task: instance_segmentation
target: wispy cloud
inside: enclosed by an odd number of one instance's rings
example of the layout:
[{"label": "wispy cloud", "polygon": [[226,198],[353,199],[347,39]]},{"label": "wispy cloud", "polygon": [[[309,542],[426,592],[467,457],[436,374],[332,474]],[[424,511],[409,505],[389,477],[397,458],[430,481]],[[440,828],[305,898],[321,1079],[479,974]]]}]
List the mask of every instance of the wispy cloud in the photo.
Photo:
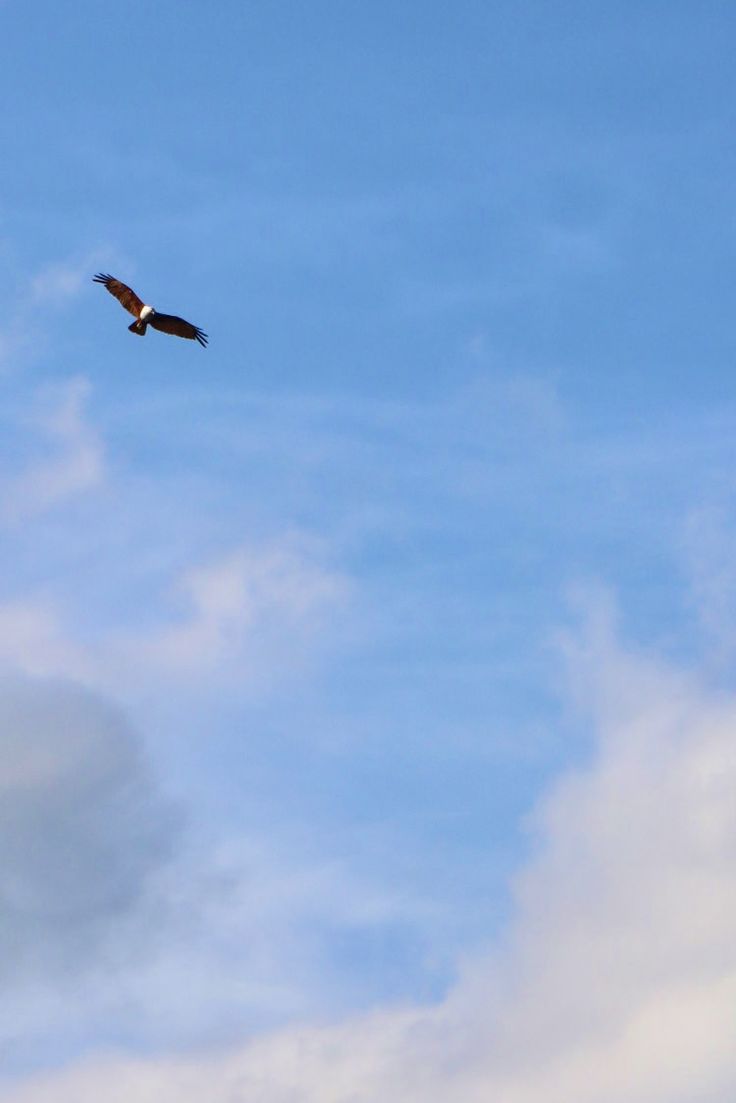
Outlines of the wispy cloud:
[{"label": "wispy cloud", "polygon": [[114,255],[114,251],[104,246],[69,256],[62,260],[49,261],[13,289],[13,293],[8,295],[0,332],[0,367],[12,369],[25,365],[28,360],[34,358],[46,346],[48,323],[53,315],[70,310],[85,288],[92,272]]},{"label": "wispy cloud", "polygon": [[177,621],[130,645],[132,650],[140,651],[142,660],[157,669],[185,676],[194,672],[232,672],[236,663],[241,678],[255,665],[264,674],[262,659],[267,652],[277,651],[282,663],[289,652],[293,658],[300,641],[313,636],[328,610],[334,610],[344,602],[348,589],[346,577],[325,567],[304,538],[289,536],[264,547],[242,547],[213,562],[185,571],[175,587],[190,610]]},{"label": "wispy cloud", "polygon": [[100,435],[88,420],[86,407],[90,391],[89,381],[82,377],[74,377],[61,384],[45,387],[36,398],[37,409],[30,419],[47,451],[51,448],[51,456],[30,463],[26,469],[0,482],[0,513],[9,524],[23,521],[61,504],[71,497],[99,487],[105,478],[104,449]]},{"label": "wispy cloud", "polygon": [[725,672],[731,667],[736,647],[736,563],[733,555],[736,550],[736,536],[732,506],[720,496],[709,504],[704,503],[691,512],[684,527],[682,550],[691,591],[691,600],[717,668]]},{"label": "wispy cloud", "polygon": [[90,268],[93,263],[93,254],[76,261],[53,262],[46,265],[32,278],[28,297],[32,302],[55,306],[77,297],[88,279]]},{"label": "wispy cloud", "polygon": [[65,632],[59,612],[50,601],[37,598],[4,602],[0,607],[0,668],[6,673],[27,675],[37,677],[67,677],[83,684],[95,684],[95,669],[84,649],[76,645]]},{"label": "wispy cloud", "polygon": [[[322,635],[331,632],[326,618],[342,610],[351,590],[346,574],[326,563],[318,543],[292,533],[260,545],[243,545],[208,563],[184,570],[171,584],[169,594],[159,594],[158,617],[135,633],[110,625],[91,643],[79,635],[57,604],[49,597],[31,596],[0,604],[0,662],[8,672],[73,678],[88,686],[123,695],[154,683],[160,689],[178,684],[182,692],[211,691],[216,686],[235,683],[241,691],[263,690],[312,662],[312,653],[320,651]],[[184,607],[181,613],[167,611],[167,595]]]}]

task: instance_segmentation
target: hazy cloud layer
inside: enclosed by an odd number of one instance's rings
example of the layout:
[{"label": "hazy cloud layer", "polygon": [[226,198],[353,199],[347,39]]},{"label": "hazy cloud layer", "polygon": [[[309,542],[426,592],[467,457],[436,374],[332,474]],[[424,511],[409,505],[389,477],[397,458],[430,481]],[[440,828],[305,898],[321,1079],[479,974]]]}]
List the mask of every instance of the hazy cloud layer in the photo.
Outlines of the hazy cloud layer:
[{"label": "hazy cloud layer", "polygon": [[[734,521],[736,414],[734,372],[733,8],[662,4],[294,4],[184,5],[58,5],[3,4],[0,382],[0,1094],[13,1103],[117,1101],[246,1103],[732,1103],[734,1096]],[[204,325],[211,345],[128,333],[129,314],[89,277],[108,270],[159,306]],[[566,692],[548,640],[565,618],[569,584],[599,578],[620,597],[625,627],[617,631],[599,599],[590,626],[562,642],[572,675]],[[644,641],[662,661],[620,645]]]}]

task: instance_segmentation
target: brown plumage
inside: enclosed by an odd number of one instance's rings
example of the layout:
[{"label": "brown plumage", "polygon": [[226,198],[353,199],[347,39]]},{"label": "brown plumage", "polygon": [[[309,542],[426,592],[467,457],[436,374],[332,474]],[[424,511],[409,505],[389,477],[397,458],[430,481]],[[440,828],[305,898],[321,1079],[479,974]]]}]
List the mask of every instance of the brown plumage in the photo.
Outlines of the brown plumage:
[{"label": "brown plumage", "polygon": [[93,278],[93,282],[101,283],[110,293],[116,297],[123,307],[137,318],[139,318],[141,310],[144,306],[143,301],[126,285],[109,275],[102,274],[98,274]]},{"label": "brown plumage", "polygon": [[207,346],[208,336],[198,327],[177,316],[160,313],[144,303],[127,285],[107,274],[99,273],[93,277],[93,281],[102,284],[121,304],[125,309],[135,316],[136,321],[127,328],[132,332],[144,337],[148,324],[161,332],[197,341],[203,348]]}]

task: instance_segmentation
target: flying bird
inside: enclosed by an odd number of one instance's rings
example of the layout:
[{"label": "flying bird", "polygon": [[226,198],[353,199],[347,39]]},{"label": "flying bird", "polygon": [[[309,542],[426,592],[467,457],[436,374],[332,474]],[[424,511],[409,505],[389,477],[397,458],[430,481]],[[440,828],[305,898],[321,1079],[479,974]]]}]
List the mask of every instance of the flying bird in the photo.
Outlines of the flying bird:
[{"label": "flying bird", "polygon": [[143,302],[128,286],[108,274],[99,273],[93,277],[93,281],[101,284],[137,319],[128,327],[131,332],[144,336],[148,325],[161,332],[197,341],[203,347],[207,346],[208,337],[200,328],[177,316],[161,313]]}]

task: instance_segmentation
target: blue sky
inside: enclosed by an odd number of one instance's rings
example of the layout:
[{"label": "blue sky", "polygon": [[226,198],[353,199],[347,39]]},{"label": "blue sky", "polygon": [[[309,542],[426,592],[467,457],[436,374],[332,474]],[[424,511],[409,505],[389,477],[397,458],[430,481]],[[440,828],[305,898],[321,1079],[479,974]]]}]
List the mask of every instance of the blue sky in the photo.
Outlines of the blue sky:
[{"label": "blue sky", "polygon": [[[509,1099],[720,1103],[732,1097],[736,1071],[718,1027],[733,1007],[733,821],[736,397],[733,10],[729,3],[651,2],[268,3],[29,4],[0,0],[0,289],[5,307],[0,325],[0,793],[0,978],[0,1099],[25,1103],[151,1092],[158,1099],[242,1099],[331,1101]],[[131,284],[146,302],[191,319],[211,336],[208,350],[152,332],[134,341],[121,307],[90,280],[101,269]],[[683,1061],[674,1095],[671,1053]]]}]

